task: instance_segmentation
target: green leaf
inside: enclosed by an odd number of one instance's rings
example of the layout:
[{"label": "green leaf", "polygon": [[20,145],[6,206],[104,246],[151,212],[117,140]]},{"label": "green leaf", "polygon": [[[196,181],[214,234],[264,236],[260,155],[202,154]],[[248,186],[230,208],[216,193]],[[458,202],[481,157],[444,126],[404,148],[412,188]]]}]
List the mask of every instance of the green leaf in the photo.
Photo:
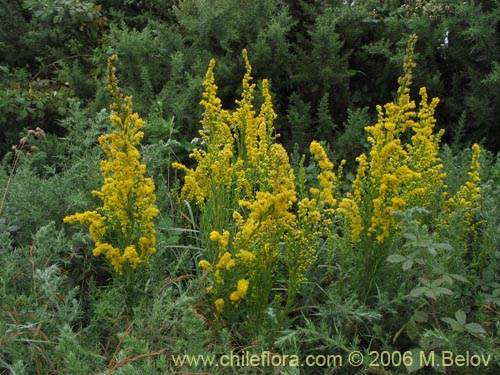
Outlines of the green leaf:
[{"label": "green leaf", "polygon": [[181,238],[180,236],[172,235],[173,236],[169,236],[165,241],[166,244],[169,245],[173,245],[178,243]]},{"label": "green leaf", "polygon": [[411,340],[415,340],[419,337],[420,333],[419,329],[416,322],[412,319],[410,319],[410,320],[406,326],[406,330],[405,331],[407,335]]},{"label": "green leaf", "polygon": [[27,111],[23,109],[24,110],[19,111],[17,116],[16,119],[18,121],[20,121],[24,119],[28,116],[28,112]]},{"label": "green leaf", "polygon": [[486,333],[486,332],[482,326],[480,324],[476,323],[469,323],[464,326],[464,327],[468,332],[474,335],[485,335]]},{"label": "green leaf", "polygon": [[492,302],[499,306],[500,306],[500,298],[498,297],[497,297],[490,295],[485,295],[485,299],[488,301]]},{"label": "green leaf", "polygon": [[416,241],[413,245],[416,247],[425,248],[427,248],[432,245],[431,244],[429,240],[418,240],[420,241]]},{"label": "green leaf", "polygon": [[458,332],[463,332],[464,328],[463,325],[456,321],[455,319],[447,317],[445,317],[441,318],[442,321],[450,325],[451,329]]},{"label": "green leaf", "polygon": [[436,279],[431,282],[431,286],[434,287],[438,287],[443,284],[445,280],[444,281],[443,277],[439,277],[441,278]]},{"label": "green leaf", "polygon": [[64,116],[66,113],[66,108],[62,106],[59,106],[57,109],[58,114],[62,116]]},{"label": "green leaf", "polygon": [[425,286],[427,287],[431,287],[431,281],[425,278],[421,277],[417,279],[419,280],[419,282]]},{"label": "green leaf", "polygon": [[424,265],[425,263],[425,261],[421,258],[416,258],[415,257],[414,262],[420,265]]},{"label": "green leaf", "polygon": [[438,346],[435,341],[430,338],[426,336],[422,336],[419,340],[419,346],[425,351],[433,350],[437,348]]},{"label": "green leaf", "polygon": [[403,263],[402,267],[404,272],[405,271],[406,271],[412,268],[413,264],[414,263],[412,259],[408,259]]},{"label": "green leaf", "polygon": [[[429,288],[426,294],[429,298],[436,298],[439,296],[443,294],[448,295],[453,295],[453,293],[450,289],[442,287],[432,287],[434,288]],[[435,297],[431,297],[432,294]]]},{"label": "green leaf", "polygon": [[455,317],[458,323],[462,324],[460,325],[465,325],[466,319],[466,315],[464,311],[463,310],[459,310],[455,313]]},{"label": "green leaf", "polygon": [[453,295],[453,294],[452,290],[451,290],[447,288],[441,287],[437,287],[436,289],[438,290],[440,294]]},{"label": "green leaf", "polygon": [[411,361],[409,366],[405,366],[408,373],[412,373],[417,371],[423,368],[424,366],[424,361],[420,361],[420,354],[423,350],[420,348],[415,348],[408,351],[411,353],[411,357],[413,360]]},{"label": "green leaf", "polygon": [[413,315],[413,319],[417,322],[418,322],[422,323],[427,321],[428,319],[428,313],[424,311],[418,310],[416,311],[415,311]]},{"label": "green leaf", "polygon": [[433,299],[437,299],[438,295],[439,297],[439,293],[436,289],[438,288],[426,288],[426,289],[424,293],[427,298]]},{"label": "green leaf", "polygon": [[434,244],[434,246],[436,249],[443,250],[453,250],[453,248],[450,244],[446,243],[436,243],[438,244]]},{"label": "green leaf", "polygon": [[409,296],[413,298],[419,297],[425,293],[430,288],[426,287],[418,287],[411,290]]},{"label": "green leaf", "polygon": [[417,238],[415,234],[411,233],[405,233],[404,232],[403,237],[411,241],[417,241]]},{"label": "green leaf", "polygon": [[387,259],[388,262],[393,263],[398,263],[402,262],[406,260],[406,257],[403,256],[398,254],[393,254],[395,255],[390,255]]},{"label": "green leaf", "polygon": [[470,283],[469,280],[467,280],[464,276],[457,274],[449,274],[450,277],[457,281],[463,282],[466,283]]},{"label": "green leaf", "polygon": [[42,110],[45,108],[45,105],[43,101],[36,101],[35,104],[36,108]]}]

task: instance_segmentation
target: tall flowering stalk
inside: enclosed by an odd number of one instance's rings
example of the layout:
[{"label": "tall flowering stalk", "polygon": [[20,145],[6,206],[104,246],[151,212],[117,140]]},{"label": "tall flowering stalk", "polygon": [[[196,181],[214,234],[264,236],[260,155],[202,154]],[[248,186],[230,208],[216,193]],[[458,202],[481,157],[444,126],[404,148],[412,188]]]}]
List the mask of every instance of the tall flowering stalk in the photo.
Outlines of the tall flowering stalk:
[{"label": "tall flowering stalk", "polygon": [[480,209],[480,203],[481,191],[479,186],[480,178],[480,169],[481,165],[479,160],[481,152],[479,145],[475,144],[472,147],[472,158],[470,168],[467,174],[467,178],[463,185],[458,190],[455,194],[447,199],[444,206],[444,225],[458,225],[462,233],[468,234],[475,230],[477,223],[474,222],[474,217]]},{"label": "tall flowering stalk", "polygon": [[153,206],[156,200],[155,187],[152,179],[145,176],[146,166],[140,162],[141,155],[137,148],[143,136],[143,120],[132,110],[132,98],[123,96],[118,85],[115,64],[118,56],[114,55],[108,59],[108,88],[114,99],[111,109],[110,121],[115,129],[112,133],[101,135],[99,141],[107,160],[101,161],[101,171],[104,183],[100,191],[92,191],[104,204],[95,210],[71,215],[64,218],[64,223],[73,223],[77,222],[88,225],[91,236],[95,243],[94,256],[104,255],[112,266],[115,272],[121,275],[125,272],[133,270],[139,265],[148,263],[150,255],[155,252],[155,231],[153,221],[159,210]]},{"label": "tall flowering stalk", "polygon": [[[381,263],[386,257],[392,241],[399,228],[394,211],[418,207],[440,210],[444,209],[449,217],[453,212],[447,207],[462,208],[469,213],[464,213],[464,221],[470,221],[471,212],[477,207],[479,177],[477,171],[479,167],[477,159],[480,146],[474,145],[475,157],[469,179],[456,195],[447,202],[443,200],[446,196],[445,174],[439,154],[439,146],[443,131],[434,133],[435,122],[434,111],[440,99],[434,98],[429,103],[425,87],[420,90],[421,101],[417,112],[415,102],[410,99],[410,87],[412,82],[413,54],[416,36],[412,35],[409,40],[404,62],[404,75],[398,79],[399,86],[396,100],[382,107],[377,105],[378,119],[376,124],[365,128],[371,148],[369,154],[362,154],[357,159],[359,164],[352,189],[340,202],[338,211],[342,214],[349,228],[347,232],[355,247],[363,252],[362,280],[359,284],[361,293],[368,296],[373,287]],[[409,137],[409,142],[404,142]]]},{"label": "tall flowering stalk", "polygon": [[[421,101],[418,115],[415,111],[416,106],[414,101],[410,100],[410,88],[414,64],[412,60],[416,36],[410,38],[404,64],[405,74],[398,79],[399,85],[396,101],[383,106],[377,106],[378,122],[374,125],[365,128],[371,148],[368,156],[363,154],[357,158],[359,165],[352,192],[341,202],[342,209],[351,227],[351,237],[355,242],[363,236],[373,239],[381,246],[393,233],[397,226],[393,211],[416,206],[429,207],[438,188],[442,185],[445,174],[441,172],[442,166],[438,154],[440,140],[443,132],[433,133],[435,121],[433,114],[439,99],[434,99],[428,105],[425,87],[421,91]],[[410,143],[404,143],[403,139],[407,132],[413,132]]]},{"label": "tall flowering stalk", "polygon": [[322,172],[318,177],[319,188],[313,188],[307,196],[299,198],[296,193],[294,172],[285,149],[275,142],[273,122],[277,118],[273,108],[267,80],[262,81],[263,104],[258,112],[253,107],[255,85],[252,81],[251,68],[245,49],[243,55],[246,71],[242,81],[243,92],[240,99],[236,101],[236,109],[230,112],[222,109],[220,100],[216,94],[213,71],[215,63],[211,61],[207,72],[202,104],[205,108],[200,134],[204,142],[204,149],[195,150],[190,156],[198,162],[194,170],[175,162],[174,167],[185,171],[186,175],[180,197],[195,201],[201,211],[201,228],[207,239],[205,257],[199,263],[200,267],[207,270],[213,281],[209,291],[213,298],[215,314],[233,322],[242,320],[250,327],[261,327],[264,323],[264,312],[274,300],[272,295],[280,261],[284,264],[288,272],[286,298],[280,317],[284,321],[293,304],[300,287],[306,280],[306,272],[316,260],[316,249],[320,241],[320,228],[330,222],[326,215],[333,215],[333,208],[337,202],[333,196],[336,183],[333,167],[320,144],[316,142],[311,146],[311,152],[318,161]]},{"label": "tall flowering stalk", "polygon": [[201,104],[205,109],[201,123],[202,127],[199,131],[203,147],[194,149],[189,156],[196,161],[196,166],[193,170],[180,163],[174,162],[172,167],[185,171],[185,177],[184,184],[179,198],[196,203],[201,212],[200,233],[207,249],[206,258],[211,262],[215,261],[218,256],[217,246],[209,240],[209,234],[214,230],[221,230],[226,228],[231,215],[230,207],[233,207],[237,198],[242,185],[249,185],[244,176],[237,178],[241,173],[241,162],[238,161],[234,144],[235,140],[235,135],[230,123],[230,113],[222,108],[221,100],[217,97],[217,87],[214,76],[215,60],[211,59],[205,80],[203,84],[205,88]]}]

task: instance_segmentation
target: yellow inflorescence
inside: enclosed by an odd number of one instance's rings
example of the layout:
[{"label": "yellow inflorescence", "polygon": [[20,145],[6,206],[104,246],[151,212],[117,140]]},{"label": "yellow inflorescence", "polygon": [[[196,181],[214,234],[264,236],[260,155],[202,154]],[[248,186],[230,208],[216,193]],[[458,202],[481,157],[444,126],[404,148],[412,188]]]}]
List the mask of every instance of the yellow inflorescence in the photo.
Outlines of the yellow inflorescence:
[{"label": "yellow inflorescence", "polygon": [[215,300],[214,304],[218,313],[222,313],[224,308],[224,300],[221,298]]},{"label": "yellow inflorescence", "polygon": [[[462,208],[464,223],[470,223],[478,206],[479,190],[479,147],[475,144],[473,160],[468,180],[452,199],[445,201],[445,175],[439,153],[439,146],[443,131],[434,132],[435,123],[434,112],[439,101],[436,97],[429,102],[425,87],[420,90],[421,100],[418,107],[410,98],[415,38],[411,36],[404,62],[404,75],[398,80],[399,86],[396,101],[377,107],[378,115],[377,124],[365,127],[371,149],[357,158],[358,167],[351,191],[339,200],[339,182],[332,163],[320,143],[313,140],[309,150],[320,169],[315,186],[305,190],[305,174],[299,173],[300,198],[297,193],[294,172],[285,149],[275,142],[273,123],[276,117],[273,109],[267,80],[262,80],[262,95],[264,102],[258,114],[253,105],[255,84],[252,84],[251,67],[245,50],[243,54],[246,70],[242,83],[243,93],[233,112],[222,109],[213,73],[215,62],[211,61],[207,72],[202,103],[205,109],[200,133],[204,142],[204,148],[195,150],[189,155],[198,162],[194,170],[174,162],[175,167],[184,171],[186,175],[181,197],[195,201],[207,219],[203,234],[207,233],[212,250],[198,265],[212,276],[213,284],[208,289],[213,296],[215,309],[218,313],[231,313],[244,302],[250,310],[253,305],[266,305],[273,283],[278,262],[282,262],[288,270],[286,310],[292,306],[295,294],[306,279],[305,274],[316,259],[316,250],[323,241],[328,241],[339,228],[332,227],[343,219],[348,225],[347,235],[353,241],[366,240],[374,249],[390,240],[399,227],[393,211],[415,207],[432,208],[444,204],[450,212]],[[97,220],[92,231],[100,232],[102,226]],[[343,160],[339,168],[340,175],[344,164]]]},{"label": "yellow inflorescence", "polygon": [[464,184],[460,188],[453,197],[451,197],[447,200],[445,208],[450,222],[455,218],[459,218],[460,224],[469,232],[474,229],[473,220],[474,216],[480,207],[479,198],[480,200],[480,186],[479,188],[480,177],[479,173],[480,167],[480,162],[479,160],[481,149],[476,143],[472,147],[473,154],[470,169],[468,173],[468,177]]},{"label": "yellow inflorescence", "polygon": [[319,185],[321,189],[311,188],[311,193],[321,201],[324,205],[332,207],[336,206],[337,202],[336,198],[334,196],[336,181],[336,176],[333,170],[334,164],[329,160],[325,151],[319,142],[313,141],[310,146],[310,151],[317,161],[321,170],[320,174],[318,175]]},{"label": "yellow inflorescence", "polygon": [[205,89],[201,103],[205,109],[202,121],[202,128],[199,133],[207,149],[195,149],[189,156],[197,161],[197,167],[193,170],[177,162],[173,163],[173,167],[186,171],[185,181],[180,197],[195,201],[199,206],[203,206],[207,200],[214,196],[216,187],[228,189],[232,187],[235,170],[234,159],[234,143],[233,134],[228,123],[229,113],[222,109],[220,100],[217,96],[217,89],[213,73],[215,61],[211,60],[204,83]]},{"label": "yellow inflorescence", "polygon": [[150,254],[155,253],[155,232],[153,221],[158,212],[154,205],[156,199],[154,182],[149,178],[145,177],[146,166],[140,163],[140,154],[136,147],[139,143],[143,136],[142,128],[144,123],[137,113],[132,112],[132,97],[123,97],[118,86],[115,64],[117,57],[112,55],[108,63],[108,87],[114,98],[110,120],[116,130],[110,134],[106,134],[99,137],[100,144],[107,159],[101,162],[101,171],[104,181],[101,190],[91,192],[102,200],[103,206],[96,211],[89,211],[68,216],[64,218],[64,222],[69,223],[77,222],[89,225],[89,232],[96,245],[93,254],[97,256],[104,254],[118,274],[123,273],[123,267],[126,263],[133,269],[142,263],[148,263]]},{"label": "yellow inflorescence", "polygon": [[[205,148],[191,152],[198,165],[192,170],[176,162],[173,166],[187,173],[180,197],[196,201],[202,212],[209,216],[212,227],[206,228],[211,243],[216,243],[218,251],[214,255],[207,251],[207,260],[199,261],[199,266],[213,275],[214,284],[210,291],[214,296],[216,311],[230,310],[245,300],[250,304],[263,304],[272,287],[272,282],[278,262],[284,255],[282,249],[284,244],[287,250],[285,262],[291,270],[295,288],[305,280],[304,274],[314,262],[318,235],[317,230],[312,228],[331,224],[336,201],[337,182],[333,167],[321,145],[315,141],[311,146],[311,152],[318,162],[321,172],[318,177],[318,189],[311,189],[311,196],[299,201],[295,188],[295,177],[286,150],[275,141],[273,122],[276,118],[267,80],[262,81],[263,104],[258,112],[253,107],[255,85],[252,81],[251,68],[245,49],[243,55],[246,71],[242,81],[242,98],[236,101],[236,110],[229,112],[222,109],[213,74],[215,63],[211,60],[207,72],[202,104],[205,108],[201,133]],[[215,205],[221,191],[230,192],[230,198],[220,201],[222,205]],[[216,222],[212,219],[231,210],[226,222]],[[237,283],[237,290],[230,288]]]},{"label": "yellow inflorescence", "polygon": [[[371,148],[368,155],[364,154],[357,158],[359,164],[356,177],[352,185],[352,189],[339,204],[338,212],[342,214],[350,225],[350,235],[355,242],[364,235],[368,238],[375,238],[378,243],[383,243],[397,228],[396,216],[392,215],[394,211],[414,207],[432,208],[435,203],[447,196],[444,180],[446,176],[439,154],[439,144],[444,131],[434,132],[435,123],[434,112],[439,102],[439,98],[434,98],[429,102],[425,87],[420,89],[421,99],[417,113],[415,103],[409,99],[413,64],[412,59],[415,36],[409,42],[404,64],[405,75],[398,79],[399,86],[397,98],[394,103],[388,103],[384,107],[378,106],[378,121],[375,125],[366,127]],[[474,155],[468,181],[461,188],[454,197],[443,203],[448,212],[447,216],[453,216],[452,212],[466,211],[462,222],[470,223],[479,198],[479,146],[473,145]],[[404,144],[402,140],[408,132],[412,133],[410,141]]]},{"label": "yellow inflorescence", "polygon": [[231,302],[235,303],[239,302],[242,298],[244,298],[246,294],[248,289],[249,283],[246,279],[242,279],[240,281],[239,279],[237,286],[237,290],[232,292],[230,296],[230,298]]},{"label": "yellow inflorescence", "polygon": [[409,168],[416,172],[416,177],[411,180],[405,188],[404,194],[409,206],[413,206],[428,207],[431,201],[444,186],[444,179],[447,175],[443,171],[443,166],[439,154],[440,141],[444,131],[440,130],[438,133],[434,133],[435,122],[434,113],[439,100],[435,97],[429,104],[425,86],[420,91],[421,100],[418,115],[418,120],[412,128],[414,134],[411,138],[411,143],[406,146],[408,154],[406,162]]},{"label": "yellow inflorescence", "polygon": [[[410,98],[410,88],[414,63],[412,61],[413,49],[416,38],[411,37],[404,63],[405,74],[398,80],[399,86],[397,98],[394,103],[389,103],[382,107],[377,105],[378,121],[375,125],[366,127],[371,148],[368,156],[363,154],[357,159],[359,164],[356,177],[353,183],[353,189],[339,204],[339,210],[350,224],[352,240],[358,240],[362,234],[376,239],[378,243],[383,243],[391,234],[397,223],[393,211],[416,206],[429,207],[438,190],[442,187],[445,174],[441,172],[442,166],[438,153],[442,131],[434,135],[433,129],[435,125],[434,112],[439,100],[435,97],[429,105],[425,88],[420,89],[421,99],[418,115],[415,111],[416,105]],[[405,144],[402,140],[408,131],[414,132],[410,142]]]}]

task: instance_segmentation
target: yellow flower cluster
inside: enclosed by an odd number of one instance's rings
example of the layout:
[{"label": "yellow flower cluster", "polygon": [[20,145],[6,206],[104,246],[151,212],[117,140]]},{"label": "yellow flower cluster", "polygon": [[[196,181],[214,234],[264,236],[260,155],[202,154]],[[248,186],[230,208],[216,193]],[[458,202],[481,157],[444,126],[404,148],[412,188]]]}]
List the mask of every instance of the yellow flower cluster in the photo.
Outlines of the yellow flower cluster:
[{"label": "yellow flower cluster", "polygon": [[[269,191],[257,191],[253,196],[247,196],[239,201],[240,210],[233,211],[233,219],[236,225],[237,231],[228,247],[229,234],[228,230],[223,232],[213,231],[210,236],[210,240],[218,242],[219,248],[219,257],[214,267],[206,267],[208,262],[201,261],[199,266],[211,270],[214,275],[216,300],[215,304],[217,311],[222,312],[224,305],[224,296],[228,296],[231,304],[238,304],[247,294],[248,288],[253,288],[255,299],[265,299],[278,261],[280,259],[279,242],[284,232],[295,219],[290,210],[296,200],[293,171],[289,164],[286,152],[281,145],[273,144],[270,148],[269,156],[272,163],[269,169]],[[231,289],[235,279],[238,279],[236,291]]]},{"label": "yellow flower cluster", "polygon": [[132,97],[123,97],[118,85],[115,64],[117,57],[113,55],[108,62],[108,87],[114,99],[110,118],[112,125],[117,129],[110,134],[101,135],[98,140],[107,159],[101,162],[101,170],[104,181],[101,190],[91,192],[102,200],[103,206],[96,211],[89,211],[68,216],[64,218],[64,222],[69,223],[77,222],[89,225],[89,232],[96,245],[93,252],[96,257],[104,253],[117,273],[123,274],[123,265],[127,264],[133,269],[142,263],[148,263],[150,254],[155,253],[155,232],[153,220],[159,211],[154,206],[156,198],[154,193],[155,187],[153,181],[145,176],[146,166],[140,163],[140,153],[136,148],[143,136],[142,128],[144,123],[137,113],[132,112]]},{"label": "yellow flower cluster", "polygon": [[[452,217],[459,213],[463,225],[469,225],[479,204],[479,146],[473,145],[473,158],[468,180],[451,199],[445,200],[447,194],[445,182],[446,175],[439,154],[440,141],[444,130],[434,133],[435,121],[434,113],[440,99],[434,98],[429,102],[425,86],[419,90],[421,98],[417,113],[415,103],[409,99],[413,65],[412,58],[416,36],[411,36],[404,62],[405,75],[398,79],[399,87],[397,97],[394,103],[388,103],[383,108],[378,105],[378,120],[375,125],[366,127],[371,148],[368,155],[362,154],[357,160],[359,164],[356,177],[352,185],[352,189],[340,203],[337,211],[343,215],[349,224],[351,239],[355,241],[365,238],[375,238],[380,245],[397,230],[396,217],[392,214],[394,211],[413,207],[434,208],[435,204],[445,209],[445,217],[440,219],[449,223]],[[403,143],[403,139],[409,138],[409,142]],[[406,136],[410,131],[411,137]]]},{"label": "yellow flower cluster", "polygon": [[454,196],[449,198],[446,202],[445,209],[450,222],[453,222],[456,217],[464,229],[468,232],[472,231],[474,229],[473,220],[475,213],[479,210],[480,206],[479,199],[481,195],[479,186],[480,178],[479,172],[480,168],[480,163],[479,159],[481,150],[477,144],[472,145],[472,152],[473,152],[471,164],[467,179]]},{"label": "yellow flower cluster", "polygon": [[[338,203],[334,196],[336,189],[337,178],[333,170],[334,164],[329,160],[325,151],[319,142],[313,141],[310,145],[310,151],[317,161],[321,170],[320,174],[318,175],[319,185],[321,189],[315,188],[311,188],[310,190],[313,196],[314,196],[326,206],[334,207]],[[346,162],[342,161],[341,167]]]},{"label": "yellow flower cluster", "polygon": [[233,134],[228,124],[229,113],[222,109],[221,101],[217,96],[217,89],[213,73],[215,65],[215,60],[211,59],[204,83],[205,89],[201,103],[205,107],[200,135],[207,149],[195,149],[189,156],[197,161],[197,166],[195,170],[188,168],[180,163],[174,162],[172,166],[186,172],[185,181],[180,197],[190,200],[194,200],[200,207],[217,194],[217,188],[230,189],[233,183],[234,141]]},{"label": "yellow flower cluster", "polygon": [[412,128],[413,134],[411,138],[411,143],[406,146],[408,156],[405,161],[409,168],[418,174],[405,187],[404,195],[408,206],[418,206],[427,208],[436,197],[439,192],[444,186],[444,180],[446,176],[439,155],[440,140],[445,131],[441,129],[438,133],[434,133],[435,121],[434,114],[436,106],[439,102],[439,98],[433,98],[429,104],[427,94],[425,87],[420,89],[421,99],[418,114],[418,119]]},{"label": "yellow flower cluster", "polygon": [[[437,191],[442,187],[445,174],[441,172],[442,166],[438,153],[442,131],[434,135],[433,129],[435,124],[434,111],[438,103],[438,98],[434,98],[429,105],[425,88],[420,89],[421,99],[418,115],[415,111],[415,102],[410,100],[410,89],[413,65],[412,58],[416,36],[410,38],[404,64],[405,75],[398,79],[399,87],[396,102],[377,107],[378,115],[378,123],[365,128],[369,135],[368,140],[371,146],[369,157],[364,154],[357,159],[359,165],[353,187],[353,191],[347,194],[340,204],[339,210],[347,219],[350,225],[352,239],[356,240],[364,233],[369,237],[375,237],[378,243],[383,243],[391,234],[396,225],[396,219],[392,213],[396,210],[415,206],[429,207]],[[407,131],[413,132],[410,143],[404,144],[402,140]]]},{"label": "yellow flower cluster", "polygon": [[239,301],[243,298],[244,298],[248,290],[249,283],[248,281],[244,279],[240,279],[237,284],[237,288],[236,291],[233,291],[230,296],[230,300],[234,303],[240,302]]},{"label": "yellow flower cluster", "polygon": [[224,299],[220,298],[219,298],[215,300],[214,304],[218,313],[222,313],[223,312],[225,303],[224,304]]},{"label": "yellow flower cluster", "polygon": [[202,232],[209,233],[210,242],[218,246],[207,244],[207,255],[199,263],[200,268],[207,270],[213,276],[214,284],[209,290],[213,295],[216,312],[229,314],[245,299],[249,308],[256,312],[267,305],[269,295],[273,287],[275,272],[278,262],[281,258],[290,270],[289,298],[294,297],[298,288],[305,280],[305,273],[316,259],[315,251],[319,236],[317,228],[331,224],[336,201],[337,183],[332,165],[320,143],[312,142],[311,152],[319,164],[318,188],[312,188],[309,195],[299,202],[295,188],[295,176],[285,149],[275,142],[273,122],[276,118],[267,80],[262,80],[262,96],[264,100],[259,112],[254,109],[254,94],[255,85],[252,81],[251,68],[245,49],[243,55],[246,71],[242,81],[243,91],[234,111],[229,112],[222,109],[213,74],[215,63],[211,60],[207,72],[202,104],[205,109],[200,133],[204,141],[204,150],[194,150],[191,156],[197,163],[195,168],[191,169],[177,163],[173,165],[187,173],[180,197],[196,201],[202,212]]},{"label": "yellow flower cluster", "polygon": [[[294,211],[294,220],[289,222],[283,241],[286,245],[286,255],[283,260],[288,269],[288,290],[287,301],[284,309],[285,313],[293,306],[295,297],[301,285],[307,280],[306,273],[316,261],[317,257],[316,252],[322,241],[330,241],[335,231],[332,227],[334,223],[337,204],[337,197],[339,193],[339,181],[333,170],[334,165],[329,159],[326,152],[319,142],[313,141],[310,145],[310,152],[319,165],[320,171],[317,177],[317,187],[309,188],[310,196],[301,193],[302,197],[297,203],[297,207]],[[298,184],[300,191],[304,190],[302,185],[304,180],[304,170],[301,162]],[[345,161],[343,159],[337,173],[341,174]]]}]

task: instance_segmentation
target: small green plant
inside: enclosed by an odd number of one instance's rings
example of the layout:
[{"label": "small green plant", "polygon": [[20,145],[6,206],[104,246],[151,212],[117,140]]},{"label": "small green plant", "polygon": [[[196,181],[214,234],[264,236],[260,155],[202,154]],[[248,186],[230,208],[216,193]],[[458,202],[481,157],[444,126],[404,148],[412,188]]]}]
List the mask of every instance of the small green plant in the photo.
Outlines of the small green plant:
[{"label": "small green plant", "polygon": [[[31,153],[39,149],[36,145],[29,145],[29,137],[40,138],[45,138],[45,133],[42,128],[37,127],[35,130],[31,129],[27,131],[27,135],[23,137],[19,140],[19,144],[12,147],[14,154],[10,172],[7,179],[6,184],[2,198],[0,202],[0,217],[1,219],[5,205],[11,182],[20,158],[26,148],[26,155],[31,157]],[[2,232],[0,228],[0,233]]]},{"label": "small green plant", "polygon": [[[447,332],[446,327],[443,327],[442,322],[447,323],[452,332],[467,333],[480,339],[485,338],[486,332],[482,326],[476,323],[466,323],[466,313],[460,309],[454,313],[454,318],[443,316],[443,311],[439,309],[439,304],[445,300],[446,296],[453,297],[458,293],[452,288],[458,283],[471,284],[462,274],[452,273],[448,267],[451,259],[457,255],[457,251],[449,244],[441,241],[436,232],[431,232],[426,224],[421,224],[430,213],[430,211],[416,207],[396,214],[404,229],[402,235],[404,242],[402,247],[403,253],[390,255],[386,260],[391,263],[400,264],[405,275],[412,280],[416,280],[417,285],[412,288],[407,296],[413,301],[418,301],[418,306],[409,320],[395,335],[394,342],[404,330],[412,340],[418,340],[419,346],[414,352],[441,349],[446,345],[446,341],[430,340],[420,333],[419,325],[428,324],[430,316],[433,329],[443,334]],[[423,362],[414,362],[407,370],[412,373],[423,367]],[[447,375],[451,373],[449,368],[446,368]]]}]

